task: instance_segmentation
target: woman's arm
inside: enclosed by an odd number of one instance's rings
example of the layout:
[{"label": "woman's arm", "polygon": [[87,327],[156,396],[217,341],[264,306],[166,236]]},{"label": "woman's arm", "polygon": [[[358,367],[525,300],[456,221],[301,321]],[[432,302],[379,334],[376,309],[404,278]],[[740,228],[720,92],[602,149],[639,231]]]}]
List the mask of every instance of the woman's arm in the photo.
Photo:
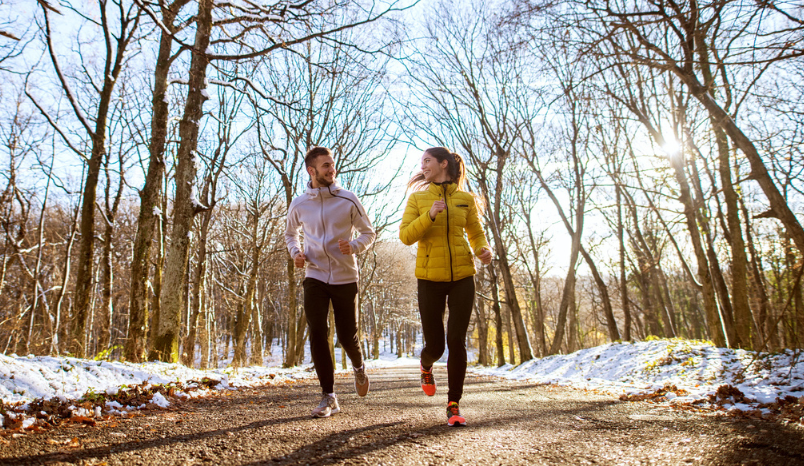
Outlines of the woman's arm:
[{"label": "woman's arm", "polygon": [[408,200],[400,227],[399,239],[406,245],[412,245],[421,239],[434,222],[430,217],[429,210],[420,215],[416,196],[411,195]]},{"label": "woman's arm", "polygon": [[474,199],[472,199],[467,217],[466,225],[465,227],[470,245],[476,256],[479,255],[484,248],[490,251],[492,251],[487,241],[485,234],[478,216],[478,210]]}]

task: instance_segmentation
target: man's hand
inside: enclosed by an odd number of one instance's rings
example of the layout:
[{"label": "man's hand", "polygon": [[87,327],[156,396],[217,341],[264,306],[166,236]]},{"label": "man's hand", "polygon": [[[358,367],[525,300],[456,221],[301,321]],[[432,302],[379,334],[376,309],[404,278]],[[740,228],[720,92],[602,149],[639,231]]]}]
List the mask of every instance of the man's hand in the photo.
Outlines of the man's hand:
[{"label": "man's hand", "polygon": [[341,253],[345,255],[349,255],[353,254],[353,251],[352,247],[349,242],[346,241],[342,239],[339,239],[338,243]]},{"label": "man's hand", "polygon": [[435,220],[437,214],[445,210],[446,208],[446,204],[443,198],[440,200],[434,202],[429,212],[429,217],[430,215],[431,220]]},{"label": "man's hand", "polygon": [[294,258],[294,264],[296,268],[302,268],[305,266],[306,256],[302,253],[298,253]]},{"label": "man's hand", "polygon": [[491,263],[492,259],[492,254],[490,250],[486,248],[483,248],[479,254],[477,256],[485,266]]}]

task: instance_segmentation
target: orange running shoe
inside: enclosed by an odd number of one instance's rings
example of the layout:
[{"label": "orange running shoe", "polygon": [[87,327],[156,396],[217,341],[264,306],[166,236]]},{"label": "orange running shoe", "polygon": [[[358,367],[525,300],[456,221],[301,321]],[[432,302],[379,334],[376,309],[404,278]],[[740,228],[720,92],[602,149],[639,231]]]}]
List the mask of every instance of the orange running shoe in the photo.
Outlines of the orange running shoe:
[{"label": "orange running shoe", "polygon": [[465,426],[466,422],[465,418],[461,415],[458,403],[453,401],[448,403],[447,409],[446,409],[448,421],[448,426],[452,427],[455,426]]},{"label": "orange running shoe", "polygon": [[423,390],[427,396],[434,396],[436,392],[436,384],[432,373],[433,367],[426,371],[420,364],[421,374],[421,386]]}]

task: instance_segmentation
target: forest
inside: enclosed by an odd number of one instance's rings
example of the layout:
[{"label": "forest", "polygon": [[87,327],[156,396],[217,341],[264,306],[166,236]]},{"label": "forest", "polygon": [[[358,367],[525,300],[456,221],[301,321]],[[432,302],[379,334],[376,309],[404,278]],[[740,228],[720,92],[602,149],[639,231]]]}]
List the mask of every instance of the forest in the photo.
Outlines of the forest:
[{"label": "forest", "polygon": [[705,0],[461,0],[0,0],[0,352],[133,361],[157,360],[201,367],[260,365],[275,350],[288,368],[304,361],[306,328],[301,301],[302,271],[295,268],[283,241],[287,205],[306,188],[305,153],[312,145],[332,148],[341,185],[360,196],[379,235],[372,248],[358,257],[361,342],[369,359],[387,348],[401,355],[413,352],[420,331],[414,272],[415,251],[397,239],[406,186],[425,147],[446,146],[466,159],[471,190],[485,203],[483,223],[494,254],[492,265],[478,268],[475,305],[468,344],[477,364],[500,366],[613,342],[666,338],[709,340],[718,346],[768,352],[804,347],[802,198],[804,193],[804,8],[796,1]]}]

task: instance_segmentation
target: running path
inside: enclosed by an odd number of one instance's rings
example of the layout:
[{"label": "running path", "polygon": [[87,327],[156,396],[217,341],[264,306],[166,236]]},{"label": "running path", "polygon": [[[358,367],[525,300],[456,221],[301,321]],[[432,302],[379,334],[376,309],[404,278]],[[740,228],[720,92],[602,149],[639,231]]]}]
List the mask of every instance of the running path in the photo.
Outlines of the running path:
[{"label": "running path", "polygon": [[230,392],[226,395],[181,403],[166,411],[145,411],[142,416],[99,423],[96,427],[62,427],[47,433],[25,435],[0,445],[1,464],[213,465],[290,464],[495,464],[596,464],[719,465],[742,464],[773,465],[804,464],[804,432],[769,422],[740,420],[661,409],[645,403],[618,402],[614,397],[575,390],[468,376],[461,408],[469,425],[461,428],[446,427],[446,368],[438,365],[435,370],[439,390],[435,397],[426,397],[420,389],[417,366],[369,371],[373,387],[366,399],[355,396],[352,377],[337,377],[336,384],[342,412],[328,419],[312,419],[308,414],[318,401],[316,380]]}]

